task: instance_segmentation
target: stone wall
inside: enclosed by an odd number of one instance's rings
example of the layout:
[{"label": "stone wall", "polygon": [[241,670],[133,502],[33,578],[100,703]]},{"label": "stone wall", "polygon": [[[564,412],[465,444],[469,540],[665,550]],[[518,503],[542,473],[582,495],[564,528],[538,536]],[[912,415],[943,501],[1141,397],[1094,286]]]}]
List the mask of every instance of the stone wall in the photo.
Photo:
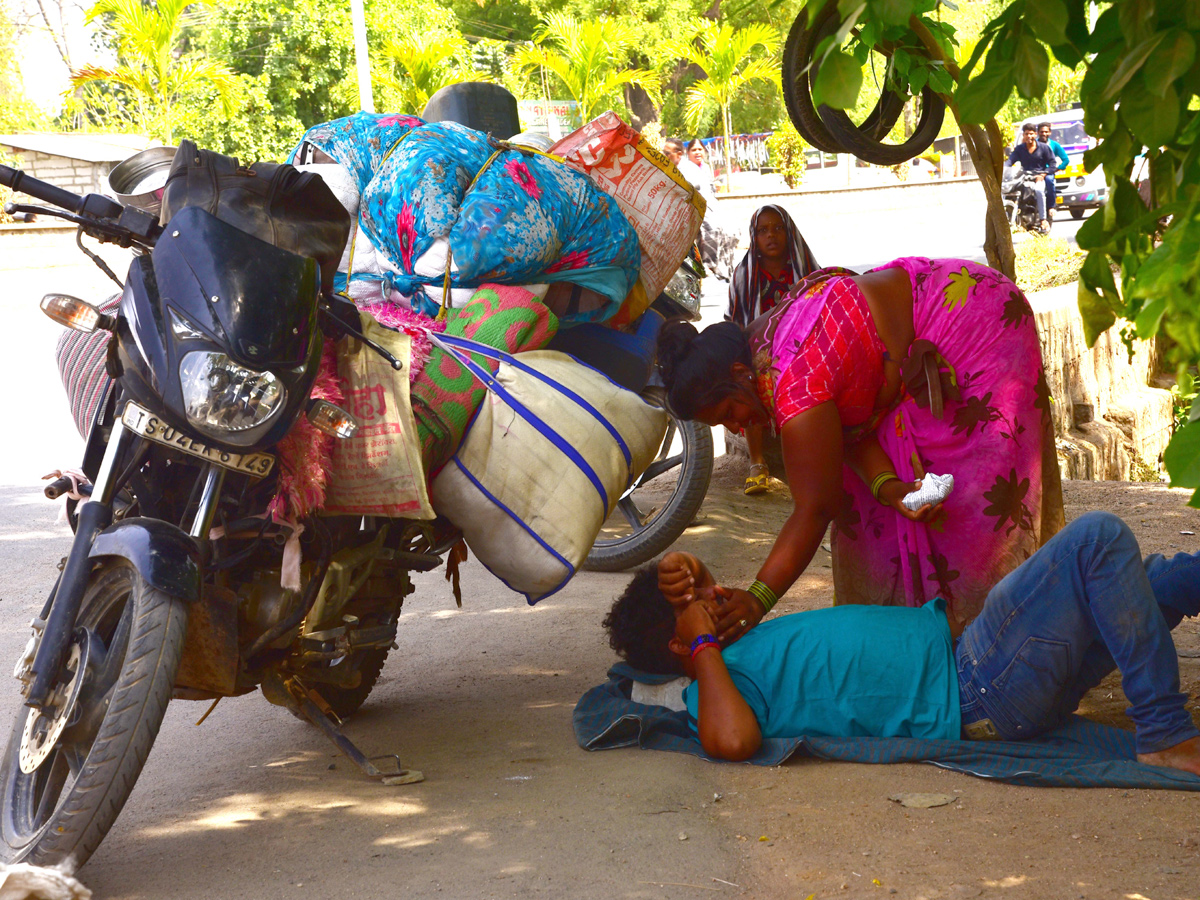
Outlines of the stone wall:
[{"label": "stone wall", "polygon": [[17,157],[17,166],[33,177],[46,181],[59,187],[77,193],[102,192],[106,186],[106,176],[116,162],[93,162],[9,147],[10,152]]},{"label": "stone wall", "polygon": [[1170,391],[1150,386],[1155,379],[1158,361],[1154,342],[1136,341],[1132,358],[1120,338],[1119,325],[1107,331],[1090,349],[1086,344],[1077,303],[1077,286],[1072,284],[1029,295],[1041,341],[1046,374],[1054,402],[1052,408],[1062,477],[1089,480],[1129,480],[1135,453],[1141,461],[1157,468],[1172,432],[1173,413]]}]

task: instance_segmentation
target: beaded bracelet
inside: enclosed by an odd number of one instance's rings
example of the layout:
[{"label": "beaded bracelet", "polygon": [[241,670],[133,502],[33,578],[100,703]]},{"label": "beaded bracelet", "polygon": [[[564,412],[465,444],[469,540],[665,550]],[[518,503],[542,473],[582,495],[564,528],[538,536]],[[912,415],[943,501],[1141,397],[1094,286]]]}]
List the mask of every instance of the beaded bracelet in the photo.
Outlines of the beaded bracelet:
[{"label": "beaded bracelet", "polygon": [[778,601],[778,597],[770,587],[760,580],[755,580],[747,591],[756,597],[764,607],[764,614],[769,613],[773,607]]},{"label": "beaded bracelet", "polygon": [[691,655],[694,660],[698,653],[709,647],[714,647],[720,651],[718,639],[712,633],[707,633],[699,636],[691,643]]},{"label": "beaded bracelet", "polygon": [[892,480],[899,480],[895,472],[888,470],[878,474],[872,482],[870,488],[873,497],[880,502],[879,493],[883,485]]}]

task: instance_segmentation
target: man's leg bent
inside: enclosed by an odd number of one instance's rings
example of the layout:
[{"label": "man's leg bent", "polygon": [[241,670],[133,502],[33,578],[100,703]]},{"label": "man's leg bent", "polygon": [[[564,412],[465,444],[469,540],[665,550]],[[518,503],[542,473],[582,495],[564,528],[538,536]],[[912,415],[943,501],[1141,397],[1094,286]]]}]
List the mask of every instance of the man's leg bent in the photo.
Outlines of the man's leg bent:
[{"label": "man's leg bent", "polygon": [[1138,728],[1138,752],[1154,752],[1199,735],[1183,707],[1186,697],[1179,692],[1177,659],[1168,628],[1157,605],[1135,540],[1125,524],[1109,513],[1090,513],[1071,523],[1036,554],[994,588],[979,616],[964,632],[957,651],[965,727],[974,719],[989,717],[1000,736],[1012,739],[1031,736],[1055,724],[1078,703],[1077,679],[1090,677],[1083,669],[1093,642],[1099,639],[1121,667],[1131,715]]}]

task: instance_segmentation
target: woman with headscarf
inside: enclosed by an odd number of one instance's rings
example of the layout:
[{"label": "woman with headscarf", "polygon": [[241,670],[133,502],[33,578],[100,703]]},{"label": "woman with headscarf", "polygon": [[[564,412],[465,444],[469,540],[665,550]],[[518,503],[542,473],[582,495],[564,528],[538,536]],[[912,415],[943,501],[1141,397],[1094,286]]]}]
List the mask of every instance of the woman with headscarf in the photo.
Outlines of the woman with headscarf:
[{"label": "woman with headscarf", "polygon": [[[771,310],[792,285],[802,280],[818,268],[815,258],[792,219],[781,206],[767,205],[758,209],[752,216],[750,224],[750,248],[734,271],[729,287],[729,308],[725,318],[745,328],[754,320]],[[744,489],[747,495],[763,493],[768,489],[769,470],[763,455],[763,433],[761,425],[748,425],[745,429],[750,465]]]}]

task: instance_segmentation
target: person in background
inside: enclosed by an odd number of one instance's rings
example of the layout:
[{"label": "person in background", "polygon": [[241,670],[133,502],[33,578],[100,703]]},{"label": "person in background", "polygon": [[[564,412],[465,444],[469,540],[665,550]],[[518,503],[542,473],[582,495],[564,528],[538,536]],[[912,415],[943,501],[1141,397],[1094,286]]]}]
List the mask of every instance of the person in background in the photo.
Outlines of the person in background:
[{"label": "person in background", "polygon": [[1065,170],[1070,164],[1070,158],[1060,143],[1051,137],[1052,125],[1048,122],[1041,122],[1038,126],[1038,132],[1039,140],[1050,148],[1056,159],[1056,165],[1054,171],[1046,180],[1047,215],[1052,221],[1056,203],[1056,181],[1053,173]]},{"label": "person in background", "polygon": [[686,146],[686,159],[677,165],[680,171],[689,182],[708,198],[715,197],[714,180],[714,174],[707,161],[707,155],[702,143],[699,138],[693,138]]},{"label": "person in background", "polygon": [[[1038,182],[1044,181],[1049,173],[1051,181],[1056,165],[1054,154],[1048,146],[1038,140],[1037,129],[1032,123],[1028,122],[1022,126],[1023,143],[1015,146],[1009,156],[1009,163],[1020,163],[1024,172],[1035,174]],[[1042,233],[1048,233],[1049,227],[1046,204],[1046,192],[1044,188],[1034,192]]]},{"label": "person in background", "polygon": [[[772,310],[791,287],[819,268],[815,258],[789,214],[779,205],[766,205],[755,211],[750,222],[750,248],[734,270],[729,289],[729,309],[724,317],[745,329],[758,317]],[[760,494],[768,489],[769,470],[763,455],[763,428],[758,425],[748,425],[745,429],[750,465],[744,488],[746,495]]]},{"label": "person in background", "polygon": [[678,168],[684,156],[684,145],[681,139],[675,138],[667,138],[664,143],[664,154],[670,162]]}]

